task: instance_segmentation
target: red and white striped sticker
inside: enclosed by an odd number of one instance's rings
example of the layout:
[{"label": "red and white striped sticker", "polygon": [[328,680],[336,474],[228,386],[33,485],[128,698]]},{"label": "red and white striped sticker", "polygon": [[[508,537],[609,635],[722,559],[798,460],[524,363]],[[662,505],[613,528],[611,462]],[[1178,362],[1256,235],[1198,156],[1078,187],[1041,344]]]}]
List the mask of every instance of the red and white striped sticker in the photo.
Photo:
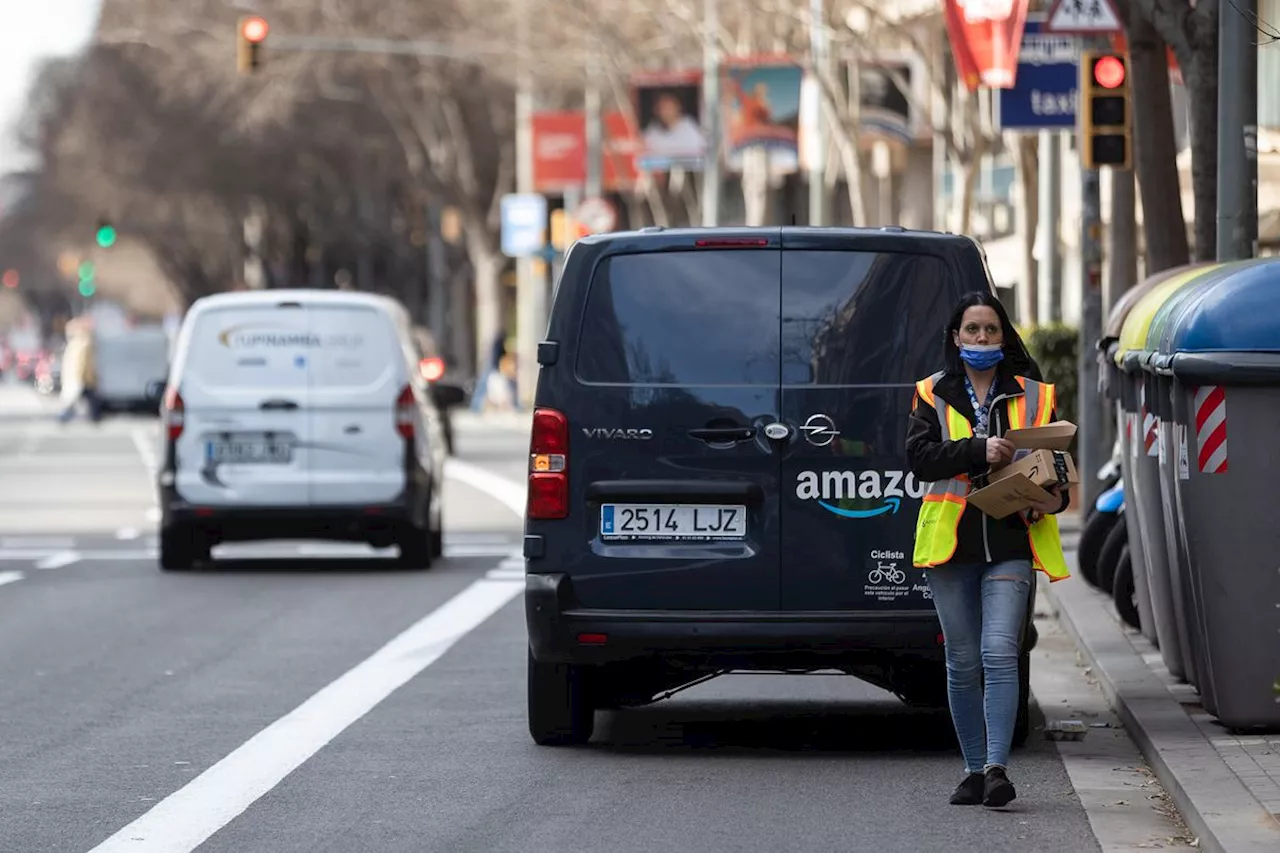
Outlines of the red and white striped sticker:
[{"label": "red and white striped sticker", "polygon": [[1157,445],[1159,420],[1148,408],[1146,396],[1145,385],[1140,387],[1140,400],[1142,416],[1142,428],[1144,447],[1148,457],[1158,456],[1159,449]]},{"label": "red and white striped sticker", "polygon": [[1198,470],[1205,474],[1225,473],[1228,469],[1227,427],[1225,390],[1220,386],[1205,386],[1198,389],[1195,396],[1195,420],[1198,454]]}]

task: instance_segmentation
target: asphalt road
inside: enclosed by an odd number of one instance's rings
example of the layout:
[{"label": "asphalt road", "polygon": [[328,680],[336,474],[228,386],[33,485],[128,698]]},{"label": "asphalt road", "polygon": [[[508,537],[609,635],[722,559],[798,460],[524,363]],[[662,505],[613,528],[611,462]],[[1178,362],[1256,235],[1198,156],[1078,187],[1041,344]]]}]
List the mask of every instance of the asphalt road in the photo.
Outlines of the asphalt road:
[{"label": "asphalt road", "polygon": [[[888,694],[846,677],[731,676],[646,708],[602,717],[593,744],[579,749],[537,748],[525,730],[524,638],[517,515],[525,436],[517,430],[464,423],[448,489],[446,559],[428,572],[394,571],[359,549],[283,544],[237,547],[213,571],[162,575],[154,561],[154,511],[148,471],[158,434],[155,420],[116,417],[100,425],[51,425],[46,406],[22,389],[0,388],[0,649],[0,851],[6,853],[153,851],[348,853],[631,851],[993,851],[1126,849],[1176,835],[1176,824],[1144,800],[1151,790],[1126,736],[1111,729],[1079,745],[1057,745],[1035,734],[1011,770],[1021,796],[1005,813],[946,805],[962,769],[946,714],[909,711]],[[1037,658],[1036,700],[1053,715],[1106,714],[1070,650],[1048,629]]]}]

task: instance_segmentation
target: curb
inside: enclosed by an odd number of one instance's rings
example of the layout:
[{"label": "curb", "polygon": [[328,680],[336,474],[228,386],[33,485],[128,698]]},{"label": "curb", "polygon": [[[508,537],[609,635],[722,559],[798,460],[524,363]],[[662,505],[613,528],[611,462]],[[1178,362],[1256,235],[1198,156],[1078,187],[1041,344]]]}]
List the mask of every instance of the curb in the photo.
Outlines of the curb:
[{"label": "curb", "polygon": [[1044,587],[1061,623],[1089,664],[1107,699],[1199,841],[1200,848],[1215,853],[1274,853],[1280,849],[1280,822],[1272,818],[1196,726],[1175,696],[1162,684],[1124,634],[1121,624],[1100,605],[1102,596],[1076,582]]}]

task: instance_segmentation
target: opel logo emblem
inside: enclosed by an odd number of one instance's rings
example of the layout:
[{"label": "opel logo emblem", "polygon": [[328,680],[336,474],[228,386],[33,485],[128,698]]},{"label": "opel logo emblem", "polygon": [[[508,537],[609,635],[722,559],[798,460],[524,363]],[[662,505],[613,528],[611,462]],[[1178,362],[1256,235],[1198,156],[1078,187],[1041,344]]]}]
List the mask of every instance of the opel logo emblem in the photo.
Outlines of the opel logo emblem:
[{"label": "opel logo emblem", "polygon": [[824,447],[832,443],[840,434],[831,418],[824,414],[814,414],[807,419],[802,428],[809,443],[818,447]]}]

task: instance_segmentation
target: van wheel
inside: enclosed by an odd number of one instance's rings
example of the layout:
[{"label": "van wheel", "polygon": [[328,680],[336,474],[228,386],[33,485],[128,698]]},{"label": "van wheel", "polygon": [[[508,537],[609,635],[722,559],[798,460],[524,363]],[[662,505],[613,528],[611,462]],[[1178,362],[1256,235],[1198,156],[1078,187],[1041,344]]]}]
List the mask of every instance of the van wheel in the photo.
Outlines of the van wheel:
[{"label": "van wheel", "polygon": [[930,708],[948,708],[947,675],[945,662],[935,664],[921,664],[914,666],[908,671],[897,674],[893,684],[893,692],[905,703],[913,707]]},{"label": "van wheel", "polygon": [[408,569],[425,569],[430,568],[433,558],[429,533],[413,525],[406,525],[403,529],[397,543],[400,552],[398,563],[400,567]]},{"label": "van wheel", "polygon": [[594,727],[594,709],[589,695],[588,670],[580,666],[536,661],[530,649],[527,662],[527,707],[529,731],[535,743],[546,746],[583,744],[590,740]]},{"label": "van wheel", "polygon": [[159,566],[164,571],[190,571],[199,559],[208,559],[208,548],[201,549],[196,541],[194,532],[178,528],[173,528],[166,530],[162,530],[159,539]]},{"label": "van wheel", "polygon": [[444,547],[444,537],[443,510],[441,509],[435,513],[428,532],[430,553],[433,558],[438,558],[443,557]]}]

